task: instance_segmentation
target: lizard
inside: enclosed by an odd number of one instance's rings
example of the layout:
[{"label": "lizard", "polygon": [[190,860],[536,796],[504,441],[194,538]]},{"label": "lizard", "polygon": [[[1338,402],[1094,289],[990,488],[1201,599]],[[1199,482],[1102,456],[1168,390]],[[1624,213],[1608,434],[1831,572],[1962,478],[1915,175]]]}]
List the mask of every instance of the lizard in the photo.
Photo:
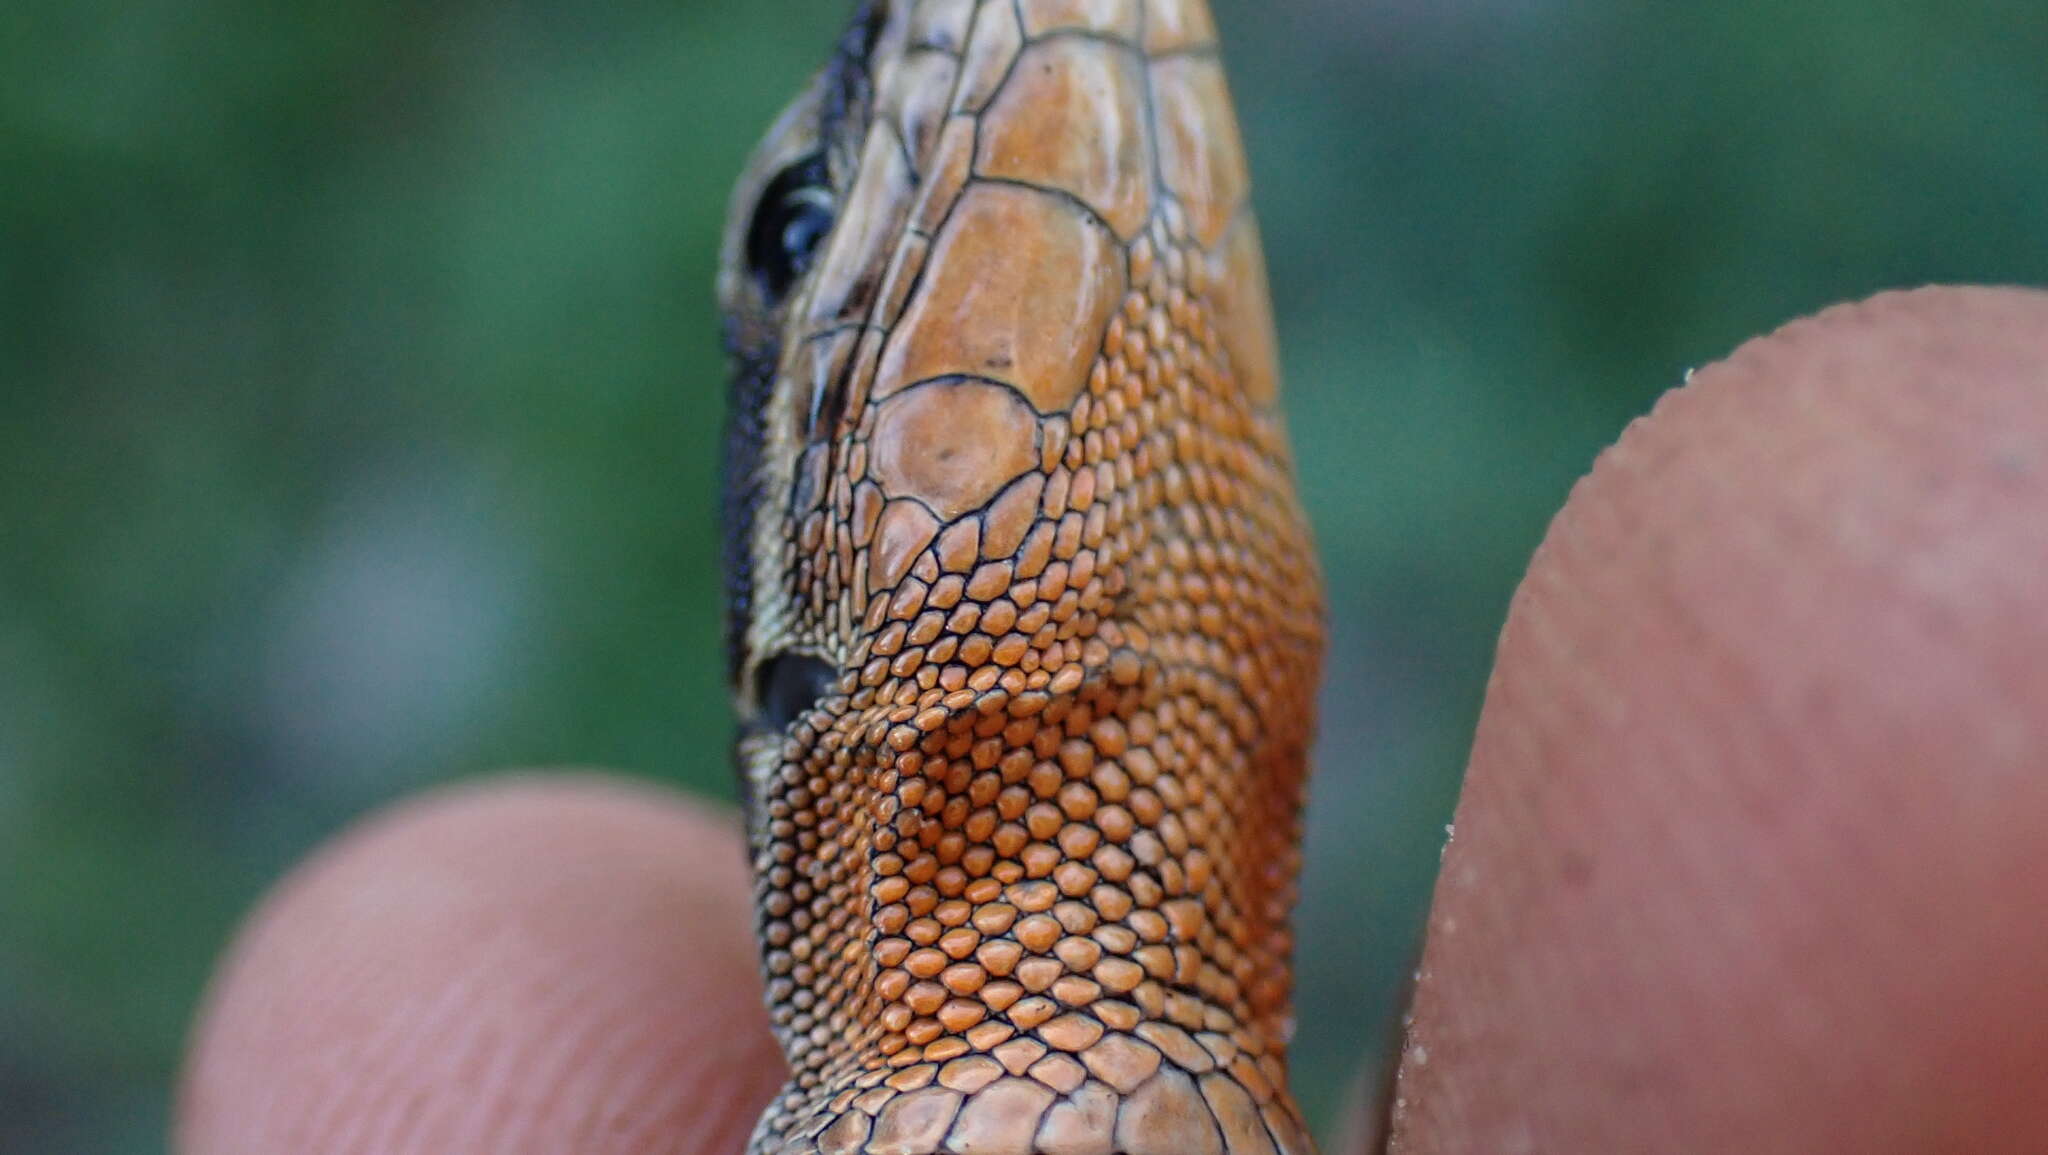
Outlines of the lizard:
[{"label": "lizard", "polygon": [[1292,938],[1305,786],[1323,644],[1324,594],[1281,412],[1274,323],[1243,147],[1205,0],[866,0],[816,76],[773,124],[733,190],[718,287],[732,372],[723,465],[728,656],[767,1005],[791,1075],[752,1136],[752,1154],[1307,1155],[1313,1146],[1287,1085]]}]

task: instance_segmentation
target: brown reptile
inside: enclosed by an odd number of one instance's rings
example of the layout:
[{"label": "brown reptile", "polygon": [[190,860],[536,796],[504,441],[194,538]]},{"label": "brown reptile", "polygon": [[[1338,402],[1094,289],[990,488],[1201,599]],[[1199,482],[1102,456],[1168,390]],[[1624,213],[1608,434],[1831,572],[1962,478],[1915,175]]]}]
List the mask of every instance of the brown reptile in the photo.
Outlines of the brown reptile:
[{"label": "brown reptile", "polygon": [[860,8],[829,63],[773,127],[736,189],[720,287],[735,372],[726,466],[731,659],[768,1003],[792,1075],[755,1130],[754,1153],[1141,1155],[1301,1155],[1313,1148],[1286,1087],[1291,937],[1305,771],[1322,646],[1320,586],[1279,410],[1272,319],[1238,131],[1204,0],[872,0]]}]

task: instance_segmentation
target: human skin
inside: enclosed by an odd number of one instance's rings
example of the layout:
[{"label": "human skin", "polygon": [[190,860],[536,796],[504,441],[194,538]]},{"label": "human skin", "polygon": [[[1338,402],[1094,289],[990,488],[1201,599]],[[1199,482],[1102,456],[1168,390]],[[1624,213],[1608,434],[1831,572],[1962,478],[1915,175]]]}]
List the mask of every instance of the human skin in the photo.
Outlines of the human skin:
[{"label": "human skin", "polygon": [[[2047,919],[2039,917],[2048,859],[2048,549],[2048,295],[1990,289],[1894,294],[1799,322],[1706,369],[1625,434],[1573,493],[1531,566],[1510,612],[1436,897],[1395,1113],[1398,1151],[2015,1151],[2048,1149]],[[177,1142],[190,1155],[275,1151],[734,1152],[783,1076],[760,1001],[737,822],[709,805],[598,775],[544,774],[486,780],[397,805],[312,856],[259,907],[220,966],[195,1029],[178,1103]]]}]

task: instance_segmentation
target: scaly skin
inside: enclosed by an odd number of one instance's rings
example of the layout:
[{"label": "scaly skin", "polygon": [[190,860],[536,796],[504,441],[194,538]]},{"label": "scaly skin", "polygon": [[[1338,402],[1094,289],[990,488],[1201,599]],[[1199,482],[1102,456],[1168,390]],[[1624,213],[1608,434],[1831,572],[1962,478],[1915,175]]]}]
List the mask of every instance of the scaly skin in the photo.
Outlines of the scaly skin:
[{"label": "scaly skin", "polygon": [[[1321,650],[1321,591],[1279,412],[1271,317],[1243,157],[1206,6],[1188,0],[871,0],[825,71],[773,129],[736,194],[721,286],[736,369],[728,474],[733,666],[769,1005],[793,1075],[756,1130],[753,1152],[1287,1155],[1312,1149],[1286,1086],[1291,933],[1304,779]],[[806,180],[827,218],[780,213]],[[830,225],[813,249],[801,222]]]}]

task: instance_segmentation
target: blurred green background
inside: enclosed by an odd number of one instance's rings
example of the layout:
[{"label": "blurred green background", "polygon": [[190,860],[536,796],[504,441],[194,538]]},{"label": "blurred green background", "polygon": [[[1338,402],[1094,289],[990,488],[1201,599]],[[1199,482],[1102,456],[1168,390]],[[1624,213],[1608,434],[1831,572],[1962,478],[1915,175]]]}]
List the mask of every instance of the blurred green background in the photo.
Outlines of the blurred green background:
[{"label": "blurred green background", "polygon": [[[407,791],[509,764],[596,763],[727,796],[712,494],[722,379],[709,289],[726,189],[757,133],[823,54],[846,10],[833,0],[586,6],[557,2],[468,3],[10,0],[0,12],[0,1151],[159,1150],[181,1038],[213,956],[266,884],[341,824]],[[1827,0],[1677,4],[1598,0],[1218,0],[1259,190],[1303,479],[1333,582],[1333,647],[1301,940],[1299,1089],[1326,1122],[1394,1013],[1505,603],[1547,519],[1601,445],[1685,371],[1791,316],[1882,288],[1938,280],[2043,281],[2048,261],[2048,6],[2027,2]]]}]

